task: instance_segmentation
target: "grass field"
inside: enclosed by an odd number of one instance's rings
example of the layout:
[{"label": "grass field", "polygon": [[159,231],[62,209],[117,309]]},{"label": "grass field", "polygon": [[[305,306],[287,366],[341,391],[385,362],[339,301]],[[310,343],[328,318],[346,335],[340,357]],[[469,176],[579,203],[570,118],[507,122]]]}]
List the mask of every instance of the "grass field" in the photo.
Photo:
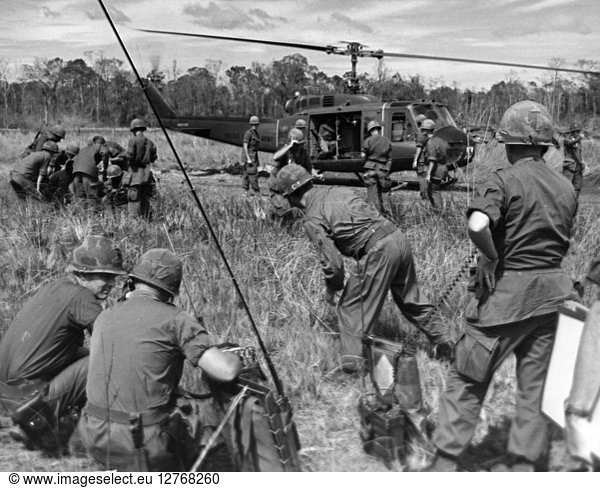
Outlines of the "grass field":
[{"label": "grass field", "polygon": [[[301,455],[305,471],[372,471],[388,469],[380,462],[366,455],[360,446],[357,401],[363,390],[362,381],[340,375],[335,312],[321,300],[322,280],[319,262],[298,221],[284,225],[261,218],[268,199],[245,199],[241,194],[239,177],[220,175],[209,178],[194,178],[195,187],[242,289],[292,402],[303,448]],[[0,205],[3,210],[0,220],[0,331],[5,329],[22,305],[40,286],[62,275],[74,244],[86,234],[101,233],[114,237],[123,251],[129,267],[146,248],[169,246],[162,223],[167,225],[177,253],[185,259],[185,281],[194,305],[183,292],[177,303],[189,310],[195,307],[216,340],[256,345],[247,320],[238,304],[234,289],[200,215],[193,202],[161,133],[149,133],[159,146],[160,197],[154,204],[156,218],[150,224],[121,214],[90,215],[74,205],[61,211],[18,201],[7,182],[8,170],[34,135],[16,132],[0,135]],[[447,192],[448,212],[443,219],[432,213],[415,192],[395,192],[388,199],[394,219],[411,241],[422,288],[431,301],[436,302],[472,250],[467,237],[464,213],[472,192]],[[472,449],[467,454],[475,468],[480,462],[501,452],[507,435],[507,419],[511,416],[515,386],[514,363],[509,360],[500,369],[491,386]],[[587,186],[582,196],[571,248],[564,267],[576,278],[584,276],[589,262],[600,250],[600,209],[597,190]],[[99,469],[83,454],[52,460],[22,448],[0,430],[0,469],[7,471],[30,470],[46,471]],[[173,138],[184,162],[191,168],[219,167],[237,161],[239,149],[177,134]],[[437,398],[444,386],[447,366],[418,353],[422,388],[435,422]],[[475,162],[463,175],[463,181],[473,185],[504,163],[503,149],[493,142],[480,148]],[[462,279],[440,309],[451,335],[459,335],[467,300],[466,281]],[[386,331],[399,329],[401,337],[416,338],[415,329],[405,322],[389,298],[377,326]],[[586,140],[583,153],[591,171],[587,181],[596,181],[600,173],[600,143]],[[569,465],[558,432],[554,439],[550,465],[552,470],[565,470]],[[425,456],[416,455],[406,465],[394,464],[392,469],[403,470],[421,467]],[[551,148],[548,159],[550,166],[559,168],[562,155]],[[117,130],[105,135],[124,144],[129,133]],[[91,133],[80,132],[66,141],[84,144]],[[188,372],[186,382],[193,385],[193,375]],[[266,196],[266,181],[260,183]]]}]

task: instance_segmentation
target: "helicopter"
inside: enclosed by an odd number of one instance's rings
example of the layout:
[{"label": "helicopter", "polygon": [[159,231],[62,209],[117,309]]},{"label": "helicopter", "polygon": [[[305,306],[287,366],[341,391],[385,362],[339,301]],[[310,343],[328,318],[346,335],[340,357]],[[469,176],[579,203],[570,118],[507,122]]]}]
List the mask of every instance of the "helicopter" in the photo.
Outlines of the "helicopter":
[{"label": "helicopter", "polygon": [[[477,140],[458,127],[445,104],[434,100],[393,101],[381,101],[375,96],[361,93],[356,68],[358,57],[397,57],[495,65],[599,75],[595,71],[561,68],[482,60],[386,52],[379,50],[368,50],[360,42],[347,42],[344,48],[332,45],[326,46],[159,30],[137,29],[147,33],[279,46],[349,56],[351,63],[348,86],[344,93],[323,95],[297,94],[285,103],[286,116],[279,118],[260,118],[261,151],[274,153],[287,141],[288,133],[301,118],[308,128],[305,139],[313,166],[324,182],[363,185],[362,173],[364,161],[361,156],[362,143],[367,136],[368,122],[375,120],[381,124],[383,135],[390,139],[392,146],[392,172],[412,170],[417,138],[421,131],[416,119],[421,115],[434,121],[436,125],[435,135],[444,140],[449,164],[460,168],[473,162]],[[235,117],[180,116],[173,109],[150,78],[146,82],[145,89],[165,127],[180,132],[238,146],[242,145],[243,134],[248,128],[248,118]],[[326,135],[329,142],[322,144]]]}]

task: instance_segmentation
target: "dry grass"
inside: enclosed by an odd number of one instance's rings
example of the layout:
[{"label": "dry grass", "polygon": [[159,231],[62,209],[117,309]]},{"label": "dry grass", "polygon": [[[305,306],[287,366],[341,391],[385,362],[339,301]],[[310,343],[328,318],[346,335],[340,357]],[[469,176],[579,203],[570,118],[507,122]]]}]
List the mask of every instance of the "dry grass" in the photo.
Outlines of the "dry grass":
[{"label": "dry grass", "polygon": [[[248,201],[241,196],[238,179],[230,176],[195,180],[199,195],[240,284],[293,405],[303,447],[302,458],[306,471],[384,471],[386,466],[362,452],[358,434],[357,398],[363,390],[361,380],[341,377],[336,369],[339,362],[335,315],[321,300],[322,281],[319,263],[298,221],[284,226],[257,217],[266,206],[266,200]],[[92,215],[73,206],[59,213],[40,205],[25,205],[17,200],[7,182],[8,170],[33,135],[17,133],[0,134],[0,147],[6,148],[0,156],[0,205],[4,210],[0,219],[0,330],[4,330],[27,298],[41,285],[62,275],[74,243],[87,233],[104,233],[114,237],[123,250],[129,266],[144,249],[169,246],[162,224],[167,223],[176,250],[185,260],[185,280],[195,306],[217,341],[230,340],[243,344],[255,344],[247,319],[237,304],[234,288],[178,172],[163,172],[160,183],[161,198],[155,203],[156,220],[149,224],[118,214]],[[411,241],[423,291],[436,302],[472,250],[465,232],[464,210],[471,195],[466,192],[449,192],[450,211],[444,220],[432,213],[415,192],[398,192],[390,197],[393,216]],[[513,408],[514,364],[508,361],[493,381],[475,440],[481,452],[490,454],[501,450],[506,421]],[[600,251],[600,223],[596,192],[589,191],[582,196],[572,247],[564,266],[576,277],[586,274],[588,260]],[[4,436],[0,457],[4,470],[87,470],[96,467],[84,457],[71,457],[51,462],[35,452],[22,451]],[[237,161],[239,149],[177,134],[173,137],[183,159],[193,168],[217,167]],[[437,399],[444,386],[447,366],[418,353],[423,390],[435,420]],[[461,280],[441,308],[449,330],[455,337],[460,333],[467,296],[465,280]],[[501,147],[491,143],[480,148],[477,162],[464,175],[469,182],[477,182],[504,161]],[[390,299],[385,306],[378,326],[385,330],[399,328],[411,338],[415,329],[405,323]],[[158,144],[161,158],[158,169],[172,170],[174,162],[160,133],[151,134]],[[584,151],[594,174],[599,174],[600,144],[586,141]],[[557,440],[551,467],[556,470],[564,468],[560,444]],[[105,134],[123,144],[129,135],[125,130]],[[90,133],[81,133],[67,140],[84,144]],[[558,168],[561,155],[551,150],[549,163]],[[183,308],[191,308],[185,292],[178,298]],[[411,467],[419,467],[424,459],[414,459]],[[187,384],[193,384],[193,376],[188,373]],[[407,469],[397,463],[394,469]]]}]

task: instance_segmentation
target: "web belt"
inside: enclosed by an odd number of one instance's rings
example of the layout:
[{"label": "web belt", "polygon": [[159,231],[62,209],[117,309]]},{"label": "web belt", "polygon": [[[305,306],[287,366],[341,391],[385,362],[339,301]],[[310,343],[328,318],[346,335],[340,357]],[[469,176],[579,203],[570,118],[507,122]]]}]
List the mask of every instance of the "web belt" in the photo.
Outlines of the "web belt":
[{"label": "web belt", "polygon": [[169,415],[169,411],[166,406],[160,409],[140,412],[126,412],[106,407],[101,407],[88,402],[84,408],[84,412],[100,420],[110,420],[110,421],[126,425],[130,425],[132,419],[135,419],[141,416],[142,424],[145,426],[155,425],[160,423]]}]

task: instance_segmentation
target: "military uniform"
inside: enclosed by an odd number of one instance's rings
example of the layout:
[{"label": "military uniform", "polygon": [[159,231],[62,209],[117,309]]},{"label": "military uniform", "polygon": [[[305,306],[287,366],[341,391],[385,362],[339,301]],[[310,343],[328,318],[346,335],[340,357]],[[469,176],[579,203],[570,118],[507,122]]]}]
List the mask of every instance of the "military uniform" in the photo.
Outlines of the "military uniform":
[{"label": "military uniform", "polygon": [[9,179],[10,183],[14,190],[20,198],[25,198],[29,196],[37,197],[37,180],[39,176],[47,178],[48,166],[54,155],[46,150],[34,152],[25,157],[21,162],[19,170],[11,170]]},{"label": "military uniform", "polygon": [[[52,408],[57,419],[67,413],[71,407],[81,407],[85,402],[85,383],[88,362],[87,349],[83,347],[85,329],[89,329],[102,309],[100,302],[90,290],[80,285],[72,274],[43,287],[29,299],[5,332],[0,343],[0,405],[10,412],[34,391],[43,391],[45,400]],[[20,388],[22,395],[15,394]]]},{"label": "military uniform", "polygon": [[427,187],[428,189],[428,183],[426,178],[428,169],[428,165],[426,157],[425,147],[427,143],[428,139],[427,134],[420,133],[416,139],[416,146],[418,151],[420,151],[417,161],[416,173],[418,178],[420,195],[422,199],[428,198]]},{"label": "military uniform", "polygon": [[205,329],[187,313],[170,304],[158,301],[146,292],[134,290],[127,299],[101,314],[96,321],[91,342],[90,365],[87,383],[88,402],[80,422],[81,438],[94,459],[112,469],[130,470],[135,458],[135,447],[132,433],[135,419],[141,419],[142,436],[150,470],[172,471],[189,469],[197,455],[208,429],[217,427],[219,420],[211,399],[202,400],[182,397],[178,386],[182,373],[184,360],[188,359],[195,365],[212,343]]},{"label": "military uniform", "polygon": [[256,128],[252,127],[244,133],[243,142],[247,147],[248,159],[243,148],[241,157],[243,166],[242,183],[242,187],[246,192],[251,187],[254,192],[260,194],[260,189],[258,181],[258,171],[259,163],[258,152],[261,140],[261,138]]},{"label": "military uniform", "polygon": [[455,348],[455,361],[447,379],[447,388],[439,401],[440,423],[433,440],[440,452],[457,457],[467,446],[474,432],[482,404],[494,371],[511,352],[517,357],[517,382],[516,415],[509,434],[508,451],[533,463],[539,461],[548,448],[547,423],[540,411],[541,396],[557,322],[557,307],[572,294],[572,282],[561,268],[561,262],[567,251],[577,203],[573,189],[564,178],[547,167],[543,159],[523,158],[508,168],[496,171],[478,191],[476,198],[468,209],[468,215],[478,210],[489,218],[493,241],[498,254],[497,280],[493,293],[479,291],[479,299],[473,298],[467,309],[467,325]]},{"label": "military uniform", "polygon": [[115,141],[109,140],[105,142],[105,146],[109,153],[109,160],[111,164],[116,164],[125,172],[128,168],[127,157],[127,153],[126,149]]},{"label": "military uniform", "polygon": [[271,177],[275,178],[281,169],[288,164],[298,164],[311,173],[313,169],[309,154],[303,144],[296,144],[293,148],[285,152],[282,156],[275,160],[275,165],[271,173]]},{"label": "military uniform", "polygon": [[96,143],[90,146],[83,147],[74,159],[73,168],[73,189],[75,197],[81,199],[85,207],[94,205],[99,202],[102,195],[102,184],[99,178],[99,174],[98,164],[102,164],[101,172],[103,179],[105,176],[109,158],[109,151],[101,144]]},{"label": "military uniform", "polygon": [[427,189],[427,195],[433,207],[438,210],[442,209],[444,203],[441,193],[444,183],[449,177],[449,170],[447,161],[446,144],[442,139],[434,135],[427,140],[424,150],[427,163],[433,165],[430,176],[430,180]]},{"label": "military uniform", "polygon": [[384,208],[382,196],[382,192],[388,192],[391,187],[391,182],[389,175],[391,168],[391,156],[392,146],[390,141],[385,136],[378,134],[373,134],[364,140],[362,149],[365,159],[364,169],[366,170],[364,177],[365,183],[367,187],[367,201],[384,214]]},{"label": "military uniform", "polygon": [[149,165],[157,160],[156,144],[145,136],[141,130],[129,139],[127,153],[127,157],[129,161],[129,168],[123,177],[122,186],[128,189],[128,210],[130,214],[151,218],[151,212],[150,199],[153,195],[155,190],[155,181]]},{"label": "military uniform", "polygon": [[[441,324],[436,321],[431,323],[426,330],[422,330],[426,316],[435,308],[430,303],[423,301],[418,287],[414,263],[410,246],[402,232],[350,189],[337,187],[326,188],[314,187],[305,193],[304,226],[320,257],[327,287],[332,290],[343,290],[338,304],[342,349],[344,355],[352,357],[362,357],[362,336],[371,332],[389,291],[401,312],[408,320],[419,328],[435,343],[441,342],[443,334]],[[356,265],[352,269],[344,287],[344,266],[342,255],[356,259]]]},{"label": "military uniform", "polygon": [[564,160],[562,169],[562,173],[572,184],[578,197],[582,187],[584,165],[583,164],[581,142],[582,138],[581,135],[574,137],[569,133],[564,139]]}]

